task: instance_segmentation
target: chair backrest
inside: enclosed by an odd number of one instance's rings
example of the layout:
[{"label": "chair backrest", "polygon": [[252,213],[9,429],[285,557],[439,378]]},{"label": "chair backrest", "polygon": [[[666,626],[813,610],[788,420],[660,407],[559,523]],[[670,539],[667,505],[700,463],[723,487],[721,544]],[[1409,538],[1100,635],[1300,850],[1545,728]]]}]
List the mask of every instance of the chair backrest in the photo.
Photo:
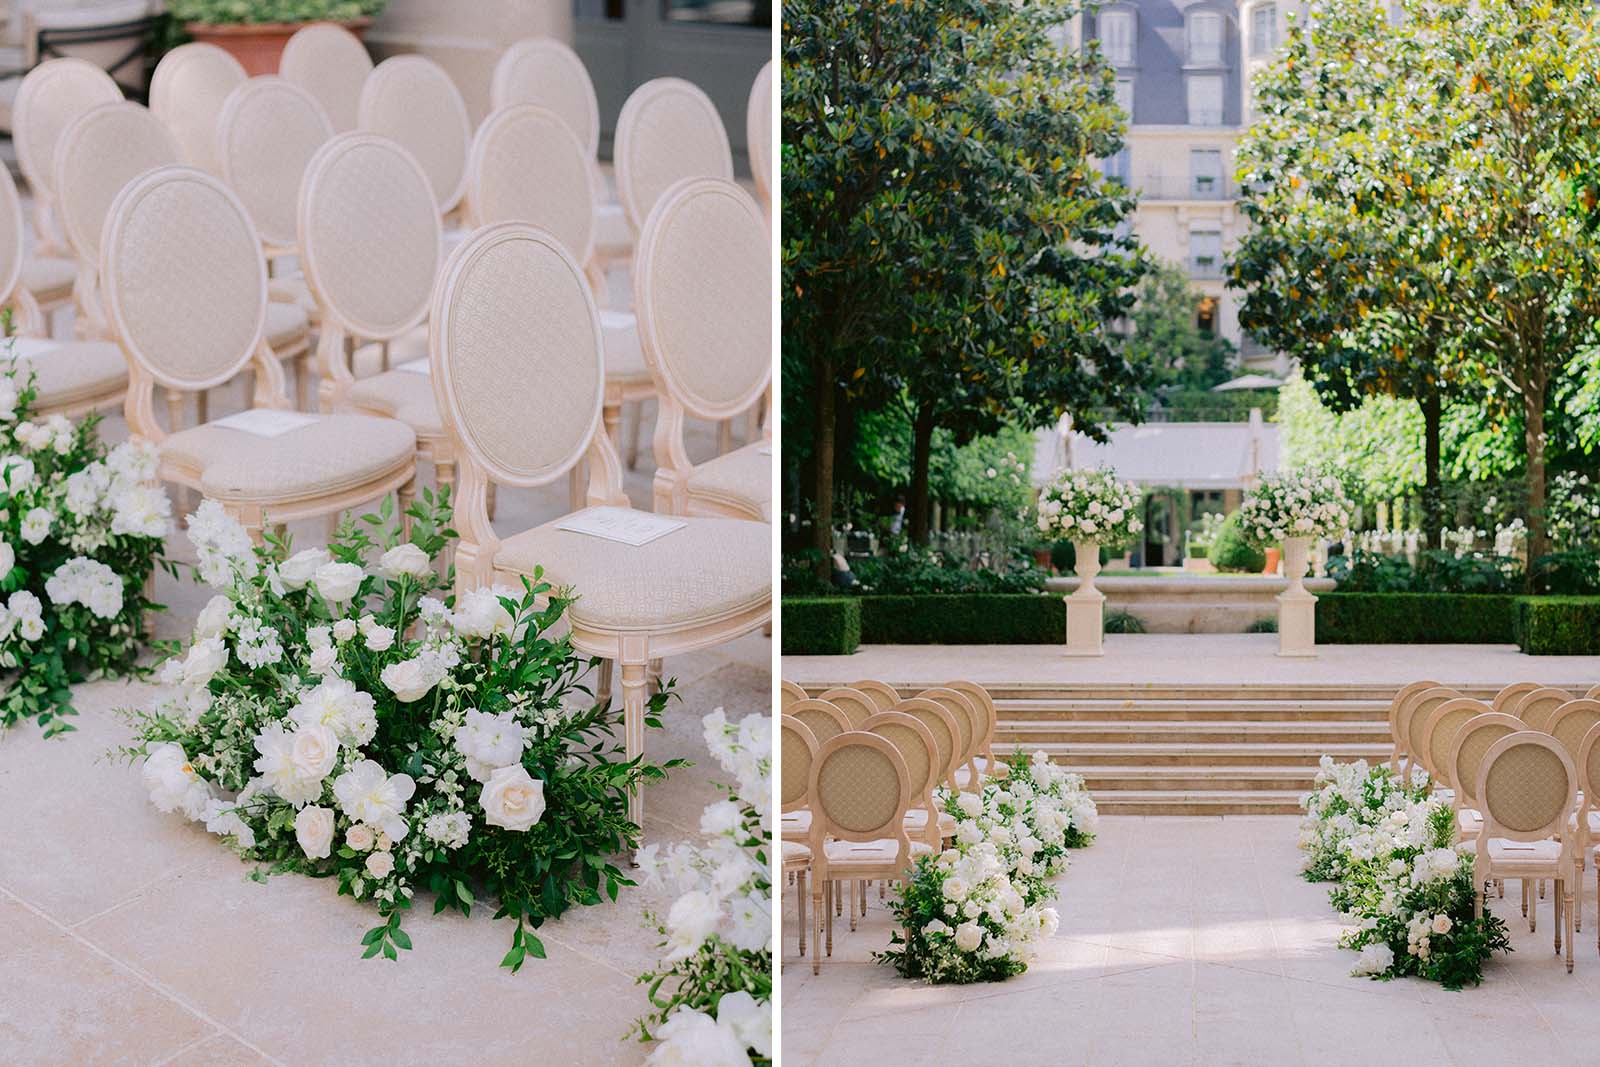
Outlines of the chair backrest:
[{"label": "chair backrest", "polygon": [[1579,784],[1584,793],[1584,807],[1589,810],[1600,808],[1600,724],[1596,724],[1585,734],[1579,745],[1578,755],[1575,761],[1579,777]]},{"label": "chair backrest", "polygon": [[452,253],[436,283],[430,319],[431,380],[440,413],[460,452],[497,483],[524,487],[548,484],[574,468],[596,437],[604,389],[603,345],[597,306],[582,268],[554,236],[522,223],[503,223],[481,229]]},{"label": "chair backrest", "polygon": [[150,88],[150,109],[172,132],[180,148],[184,162],[220,176],[216,136],[219,115],[227,98],[248,76],[240,62],[220,47],[208,43],[190,42],[168,52],[158,64],[152,76]]},{"label": "chair backrest", "polygon": [[219,115],[216,139],[221,176],[240,197],[263,240],[270,246],[284,250],[296,246],[296,212],[302,178],[312,157],[335,133],[321,105],[309,93],[282,77],[262,76],[241,83],[227,98]]},{"label": "chair backrest", "polygon": [[1600,723],[1600,700],[1581,698],[1561,704],[1549,717],[1544,729],[1555,738],[1576,761],[1581,743],[1591,728]]},{"label": "chair backrest", "polygon": [[1491,712],[1471,718],[1457,729],[1449,759],[1458,808],[1474,808],[1478,806],[1476,792],[1478,773],[1485,755],[1493,743],[1506,736],[1523,730],[1525,725],[1514,716],[1497,712]]},{"label": "chair backrest", "polygon": [[934,737],[938,754],[939,782],[954,787],[955,770],[959,766],[960,746],[960,734],[956,719],[947,708],[937,702],[921,698],[910,698],[896,703],[890,710],[910,715],[923,723]]},{"label": "chair backrest", "polygon": [[1418,681],[1402,687],[1392,701],[1388,713],[1389,732],[1397,755],[1405,748],[1406,736],[1400,725],[1400,716],[1402,709],[1408,707],[1410,703],[1428,689],[1438,687],[1439,683],[1434,681]]},{"label": "chair backrest", "polygon": [[1449,759],[1457,732],[1464,724],[1476,716],[1490,712],[1488,704],[1468,698],[1455,698],[1437,705],[1429,715],[1423,730],[1426,746],[1419,755],[1424,766],[1435,781],[1446,787],[1454,787]]},{"label": "chair backrest", "polygon": [[20,280],[24,257],[24,219],[19,195],[8,168],[0,168],[0,213],[0,304],[9,304],[16,293]]},{"label": "chair backrest", "polygon": [[770,205],[773,182],[771,137],[772,131],[772,65],[770,61],[761,68],[753,84],[747,104],[746,121],[747,149],[752,175],[763,203]]},{"label": "chair backrest", "polygon": [[80,261],[92,266],[99,262],[104,225],[113,202],[128,183],[151,170],[180,163],[180,147],[169,129],[147,109],[133,102],[121,101],[101,105],[82,114],[59,138],[53,168],[57,199],[57,213],[65,236]]},{"label": "chair backrest", "polygon": [[919,698],[933,700],[948,710],[956,722],[959,734],[959,747],[958,765],[968,763],[976,753],[981,741],[983,730],[980,713],[976,711],[969,698],[959,692],[941,687],[932,687],[916,694]]},{"label": "chair backrest", "polygon": [[438,63],[419,55],[396,55],[375,66],[367,78],[359,100],[359,128],[396,140],[415,156],[430,180],[439,213],[447,213],[457,206],[465,189],[467,152],[472,136],[471,122],[462,95],[447,72]]},{"label": "chair backrest", "polygon": [[780,711],[786,712],[791,705],[797,701],[807,699],[806,691],[796,683],[785,679],[780,681]]},{"label": "chair backrest", "polygon": [[[911,790],[911,805],[933,813],[932,792],[939,782],[939,769],[937,744],[931,732],[924,723],[912,716],[898,712],[880,712],[866,718],[856,729],[878,734],[890,740],[900,752],[907,766]],[[930,814],[930,824],[936,825],[937,819]]]},{"label": "chair backrest", "polygon": [[813,767],[810,781],[813,819],[810,833],[814,841],[827,835],[845,841],[899,840],[901,857],[909,858],[909,843],[903,820],[910,801],[910,776],[898,749],[887,739],[872,733],[849,731],[821,743]]},{"label": "chair backrest", "polygon": [[169,166],[149,172],[126,186],[111,206],[103,239],[101,274],[109,316],[137,379],[145,374],[169,388],[189,391],[211,388],[230,379],[246,365],[261,342],[267,299],[265,267],[258,237],[239,199],[223,183],[193,167]]},{"label": "chair backrest", "polygon": [[1477,796],[1484,817],[1483,838],[1495,837],[1516,840],[1541,840],[1564,832],[1576,800],[1577,776],[1573,760],[1555,739],[1544,733],[1530,730],[1513,733],[1497,740],[1486,753],[1478,773]]},{"label": "chair backrest", "polygon": [[570,128],[583,148],[586,160],[593,161],[597,156],[600,133],[600,120],[596,91],[586,67],[575,51],[563,42],[550,37],[535,37],[519,41],[510,46],[497,62],[492,76],[490,93],[491,105],[496,110],[519,104],[534,104],[551,110]]},{"label": "chair backrest", "polygon": [[360,40],[343,27],[332,23],[313,23],[295,31],[286,44],[279,63],[279,74],[307,92],[319,102],[336,132],[343,133],[357,128],[360,95],[367,76],[374,67],[370,56]]},{"label": "chair backrest", "polygon": [[854,728],[846,715],[832,704],[819,699],[808,699],[794,702],[783,714],[804,723],[820,744],[839,734]]},{"label": "chair backrest", "polygon": [[634,259],[634,305],[643,352],[664,391],[691,415],[710,420],[726,419],[746,409],[766,390],[771,378],[771,249],[768,223],[754,201],[732,181],[715,178],[692,178],[674,185],[659,198],[641,231]]},{"label": "chair backrest", "polygon": [[1585,694],[1585,698],[1592,699],[1600,699],[1600,685],[1597,685],[1590,688]]},{"label": "chair backrest", "polygon": [[983,732],[977,748],[978,754],[993,757],[993,741],[997,726],[997,710],[992,697],[985,688],[971,681],[958,680],[945,683],[942,688],[953,690],[966,696],[979,713],[984,726]]},{"label": "chair backrest", "polygon": [[554,111],[530,103],[495,110],[478,130],[469,152],[466,203],[477,226],[516,220],[545,229],[560,239],[581,265],[590,262],[595,242],[595,217],[592,182],[593,156],[586,156],[578,138]]},{"label": "chair backrest", "polygon": [[786,812],[807,806],[811,766],[818,746],[817,738],[804,723],[787,715],[782,715],[780,724],[781,794],[781,811]]},{"label": "chair backrest", "polygon": [[1426,691],[1410,703],[1408,715],[1406,710],[1402,710],[1401,717],[1406,730],[1406,744],[1413,763],[1421,763],[1427,752],[1423,729],[1429,716],[1435,708],[1446,701],[1460,698],[1461,694],[1452,689],[1440,686]]},{"label": "chair backrest", "polygon": [[638,235],[658,199],[677,182],[690,177],[716,177],[732,182],[733,172],[731,151],[723,124],[710,98],[694,84],[679,78],[657,78],[641,85],[628,97],[618,117],[613,155],[618,195],[632,230]]},{"label": "chair backrest", "polygon": [[34,68],[18,84],[12,108],[12,132],[19,168],[35,195],[54,193],[54,162],[56,146],[61,134],[83,113],[101,104],[119,102],[125,98],[116,83],[104,69],[80,58],[49,59]]},{"label": "chair backrest", "polygon": [[847,687],[866,694],[872,699],[878,710],[888,710],[901,700],[899,693],[892,685],[877,679],[863,679],[849,683]]},{"label": "chair backrest", "polygon": [[879,710],[868,696],[847,687],[836,687],[821,693],[819,699],[830,703],[846,716],[852,725],[851,729],[863,729],[862,723]]},{"label": "chair backrest", "polygon": [[1515,682],[1507,685],[1500,690],[1493,699],[1491,706],[1494,711],[1510,714],[1516,714],[1518,705],[1522,698],[1542,687],[1540,683],[1532,682]]},{"label": "chair backrest", "polygon": [[337,135],[316,151],[306,166],[297,195],[295,240],[300,250],[305,276],[325,318],[349,333],[372,340],[389,340],[414,328],[426,318],[439,266],[441,241],[439,217],[428,180],[416,160],[398,143],[371,133],[356,132]]},{"label": "chair backrest", "polygon": [[1557,708],[1573,699],[1573,695],[1564,690],[1552,687],[1542,687],[1524,695],[1516,705],[1516,713],[1532,730],[1546,730],[1551,716]]}]

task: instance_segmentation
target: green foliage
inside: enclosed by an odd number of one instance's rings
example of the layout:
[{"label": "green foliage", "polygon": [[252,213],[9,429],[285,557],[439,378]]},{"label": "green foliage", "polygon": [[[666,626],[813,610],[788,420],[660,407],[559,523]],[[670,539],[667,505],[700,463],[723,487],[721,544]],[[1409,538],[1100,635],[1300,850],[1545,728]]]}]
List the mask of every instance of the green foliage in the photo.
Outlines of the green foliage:
[{"label": "green foliage", "polygon": [[899,551],[890,550],[886,555],[855,560],[850,565],[860,585],[852,591],[860,595],[910,595],[976,593],[1026,593],[1042,589],[1047,576],[1033,564],[1031,554],[1020,551],[1009,561],[997,561],[990,567],[975,568],[949,553],[902,544]]},{"label": "green foliage", "polygon": [[862,636],[862,619],[861,600],[849,597],[799,597],[785,594],[781,600],[782,630],[782,655],[849,655],[858,649]]},{"label": "green foliage", "polygon": [[[902,977],[920,979],[936,984],[965,984],[1002,981],[1027,970],[1027,964],[1011,953],[988,959],[974,952],[956,951],[945,920],[944,882],[949,875],[935,855],[918,858],[910,879],[904,882],[890,905],[898,926],[891,934],[891,948],[875,955],[880,961],[891,963]],[[980,914],[978,921],[997,936],[1003,934],[1003,926]]]},{"label": "green foliage", "polygon": [[[933,432],[928,489],[933,500],[1015,514],[1031,502],[1030,472],[1034,448],[1033,433],[1024,427],[1009,424],[958,445],[954,433],[941,427]],[[855,446],[855,466],[871,488],[883,497],[910,484],[912,472],[912,425],[904,405],[892,403],[880,409],[863,411]]]},{"label": "green foliage", "polygon": [[1219,571],[1228,572],[1259,573],[1264,569],[1266,559],[1264,551],[1252,543],[1242,529],[1238,512],[1231,513],[1217,530],[1206,556]]},{"label": "green foliage", "polygon": [[1179,388],[1163,394],[1162,406],[1168,420],[1176,422],[1247,422],[1252,410],[1260,409],[1265,419],[1272,420],[1280,407],[1279,389],[1242,389],[1218,393],[1207,390]]},{"label": "green foliage", "polygon": [[1600,595],[1600,552],[1592,548],[1551,554],[1537,558],[1529,568],[1528,580],[1531,590],[1536,593],[1573,596]]},{"label": "green foliage", "polygon": [[1266,616],[1252,621],[1246,628],[1246,633],[1278,633],[1278,622],[1276,616]]},{"label": "green foliage", "polygon": [[1107,634],[1142,634],[1147,632],[1146,624],[1141,618],[1129,612],[1123,611],[1106,611],[1103,617],[1103,632]]},{"label": "green foliage", "polygon": [[324,21],[342,21],[375,16],[387,5],[388,0],[167,0],[166,11],[177,20],[213,25],[241,23],[294,23]]},{"label": "green foliage", "polygon": [[1169,262],[1157,262],[1136,288],[1137,299],[1129,318],[1131,329],[1124,344],[1129,361],[1148,371],[1153,387],[1163,398],[1180,391],[1225,397],[1229,394],[1209,394],[1205,391],[1230,379],[1235,374],[1236,350],[1230,341],[1199,326],[1197,312],[1201,296],[1182,266]]},{"label": "green foliage", "polygon": [[1424,483],[1423,418],[1415,403],[1380,394],[1367,397],[1354,407],[1341,413],[1325,405],[1315,389],[1297,369],[1279,390],[1280,464],[1290,469],[1318,466],[1333,468],[1354,491],[1358,502],[1367,503],[1417,493]]},{"label": "green foliage", "polygon": [[1506,594],[1522,591],[1521,563],[1515,558],[1473,554],[1460,557],[1449,551],[1431,550],[1419,552],[1416,567],[1401,557],[1387,556],[1358,549],[1350,556],[1334,556],[1329,560],[1328,575],[1338,581],[1340,592],[1400,592],[1468,594]]},{"label": "green foliage", "polygon": [[1522,651],[1531,655],[1600,655],[1600,597],[1551,596],[1518,598],[1514,618],[1514,641]]},{"label": "green foliage", "polygon": [[963,595],[877,596],[861,597],[861,641],[871,644],[1053,644],[1065,641],[1065,605],[1060,596],[1019,594],[969,594]]},{"label": "green foliage", "polygon": [[1517,597],[1503,594],[1413,593],[1381,593],[1341,592],[1319,593],[1316,606],[1316,637],[1319,642],[1330,644],[1504,644],[1512,641]]}]

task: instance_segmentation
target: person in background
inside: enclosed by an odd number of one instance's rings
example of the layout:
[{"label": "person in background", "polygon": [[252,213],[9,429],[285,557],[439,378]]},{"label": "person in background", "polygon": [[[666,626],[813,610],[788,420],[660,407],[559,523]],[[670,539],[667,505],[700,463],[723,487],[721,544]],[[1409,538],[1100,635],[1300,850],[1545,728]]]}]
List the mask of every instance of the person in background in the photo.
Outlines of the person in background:
[{"label": "person in background", "polygon": [[899,536],[903,531],[905,521],[906,503],[903,495],[896,498],[890,526],[890,534]]}]

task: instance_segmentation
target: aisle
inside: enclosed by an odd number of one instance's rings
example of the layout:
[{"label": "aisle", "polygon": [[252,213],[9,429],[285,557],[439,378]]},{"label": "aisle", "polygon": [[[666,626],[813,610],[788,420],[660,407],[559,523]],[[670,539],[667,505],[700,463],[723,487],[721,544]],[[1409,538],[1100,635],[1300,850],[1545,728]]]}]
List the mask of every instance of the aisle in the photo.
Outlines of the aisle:
[{"label": "aisle", "polygon": [[836,924],[835,954],[817,978],[795,956],[793,896],[786,900],[782,1016],[786,1065],[825,1064],[1108,1065],[1187,1064],[1294,1065],[1373,1064],[1592,1063],[1600,1032],[1600,955],[1596,955],[1592,892],[1571,976],[1552,953],[1549,904],[1544,903],[1538,933],[1530,935],[1511,893],[1494,907],[1508,922],[1516,951],[1489,963],[1484,986],[1455,993],[1413,978],[1385,983],[1347,976],[1356,956],[1334,945],[1340,926],[1323,887],[1298,878],[1297,817],[1101,818],[1099,837],[1060,882],[1060,930],[1027,973],[1002,984],[932,987],[898,978],[890,968],[867,963],[870,951],[888,943],[889,918],[874,896],[866,925],[853,934]]}]

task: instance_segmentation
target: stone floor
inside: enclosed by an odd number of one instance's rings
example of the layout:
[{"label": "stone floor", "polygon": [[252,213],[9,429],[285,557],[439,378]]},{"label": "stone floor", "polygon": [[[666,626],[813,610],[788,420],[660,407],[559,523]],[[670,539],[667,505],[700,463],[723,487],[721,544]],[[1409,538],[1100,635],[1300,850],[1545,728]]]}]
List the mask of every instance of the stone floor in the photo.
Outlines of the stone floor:
[{"label": "stone floor", "polygon": [[1003,983],[956,987],[913,983],[868,960],[888,942],[890,919],[874,893],[861,930],[835,925],[835,953],[817,977],[796,957],[794,900],[785,901],[782,1028],[785,1067],[809,1064],[1125,1065],[1322,1065],[1511,1063],[1592,1064],[1600,1037],[1600,971],[1592,893],[1571,976],[1552,953],[1550,904],[1543,902],[1538,932],[1531,935],[1514,902],[1516,884],[1492,907],[1508,921],[1516,951],[1491,961],[1483,986],[1454,993],[1415,978],[1384,983],[1348,975],[1356,956],[1334,944],[1341,927],[1322,887],[1299,878],[1296,817],[1102,818],[1098,839],[1059,881],[1061,926],[1027,973]]},{"label": "stone floor", "polygon": [[[151,701],[159,690],[140,683],[100,682],[77,687],[78,731],[46,742],[28,725],[0,739],[0,1064],[348,1065],[414,1063],[637,1063],[645,1049],[625,1036],[647,1001],[633,977],[655,961],[654,934],[644,926],[643,908],[665,909],[671,900],[641,889],[625,890],[617,903],[579,910],[539,931],[550,958],[530,961],[517,976],[497,968],[510,939],[509,923],[491,921],[489,911],[435,918],[426,903],[406,920],[416,948],[397,963],[361,959],[360,939],[375,913],[335,894],[331,884],[289,875],[250,883],[245,866],[196,825],[157,812],[147,801],[134,768],[113,755],[130,737],[113,709]],[[651,757],[685,756],[701,764],[647,790],[646,840],[696,837],[701,808],[719,795],[712,786],[698,719],[718,705],[737,718],[770,708],[772,642],[757,632],[723,647],[666,661],[683,697],[646,741]],[[502,490],[496,526],[508,533],[565,513],[565,481],[547,491]],[[173,609],[157,623],[161,637],[184,635],[209,593],[186,577],[180,584],[162,576],[157,597]],[[638,470],[625,479],[635,506],[650,507],[649,409]],[[240,409],[243,391],[237,385],[213,392],[213,417]],[[300,547],[324,541],[326,524],[312,521],[290,528]],[[704,425],[694,428],[689,447],[698,458],[714,453],[713,433]],[[126,426],[115,416],[104,426],[107,440],[123,440]],[[182,533],[171,540],[173,558],[193,559]]]}]

